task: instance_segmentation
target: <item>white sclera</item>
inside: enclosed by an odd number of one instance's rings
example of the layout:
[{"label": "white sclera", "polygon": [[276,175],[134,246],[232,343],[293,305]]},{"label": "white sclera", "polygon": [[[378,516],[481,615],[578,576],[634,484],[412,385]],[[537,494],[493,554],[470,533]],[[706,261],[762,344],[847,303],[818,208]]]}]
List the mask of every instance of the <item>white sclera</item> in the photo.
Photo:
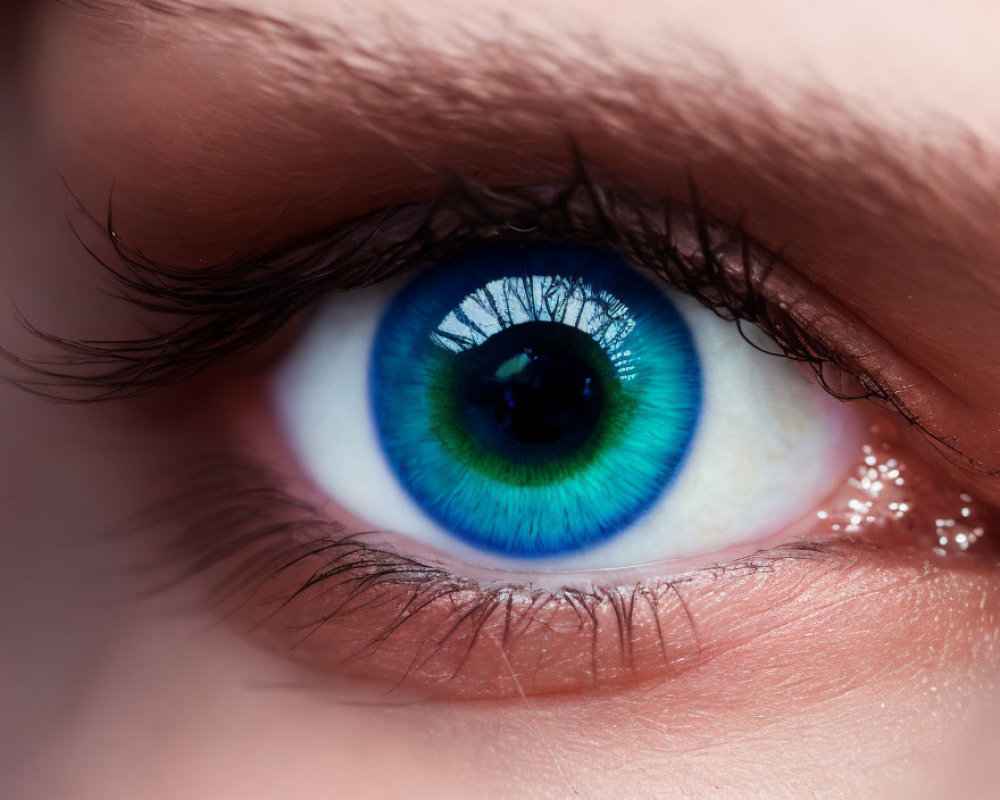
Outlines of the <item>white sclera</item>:
[{"label": "white sclera", "polygon": [[[722,319],[684,294],[664,289],[690,328],[703,372],[703,403],[699,425],[681,470],[651,509],[625,531],[597,545],[570,555],[540,559],[512,559],[477,550],[447,532],[418,506],[397,481],[382,452],[369,399],[368,371],[371,348],[382,313],[401,284],[400,280],[352,293],[331,296],[319,309],[307,331],[274,377],[275,400],[282,428],[306,475],[337,504],[375,529],[397,533],[466,562],[503,569],[553,571],[623,567],[717,552],[776,534],[815,510],[843,481],[853,456],[852,416],[785,359],[759,352],[743,339],[736,324]],[[775,352],[778,346],[750,326],[743,328],[761,346]]]}]

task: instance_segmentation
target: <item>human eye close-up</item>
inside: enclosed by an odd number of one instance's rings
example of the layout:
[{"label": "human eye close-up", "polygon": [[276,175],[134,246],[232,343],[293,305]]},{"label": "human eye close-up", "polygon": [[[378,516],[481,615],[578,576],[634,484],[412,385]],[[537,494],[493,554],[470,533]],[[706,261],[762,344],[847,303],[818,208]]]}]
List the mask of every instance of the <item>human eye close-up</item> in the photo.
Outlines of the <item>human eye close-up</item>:
[{"label": "human eye close-up", "polygon": [[943,798],[995,798],[1000,587],[1000,397],[994,96],[996,12],[984,6],[758,2],[404,3],[301,0],[23,0],[4,12],[4,312],[0,329],[0,395],[3,405],[4,756],[0,787],[11,798]]}]

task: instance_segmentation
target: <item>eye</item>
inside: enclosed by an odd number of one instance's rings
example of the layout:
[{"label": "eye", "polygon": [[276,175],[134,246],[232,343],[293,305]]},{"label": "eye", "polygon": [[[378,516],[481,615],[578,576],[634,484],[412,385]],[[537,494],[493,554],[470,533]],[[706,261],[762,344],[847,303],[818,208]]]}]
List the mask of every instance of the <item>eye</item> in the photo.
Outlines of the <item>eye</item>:
[{"label": "eye", "polygon": [[[259,258],[193,271],[152,263],[113,235],[122,292],[145,311],[168,314],[166,331],[135,340],[79,341],[41,335],[63,350],[64,360],[14,361],[45,385],[76,387],[99,399],[144,393],[203,372],[203,377],[137,406],[185,457],[172,493],[146,515],[173,523],[163,536],[168,583],[182,567],[233,626],[333,682],[361,680],[381,699],[387,692],[458,698],[521,697],[662,679],[717,660],[729,686],[793,639],[824,652],[856,634],[859,653],[887,618],[909,619],[913,596],[895,589],[901,580],[924,580],[932,558],[948,559],[948,575],[991,569],[993,511],[916,453],[913,435],[897,420],[919,421],[900,397],[915,372],[861,321],[739,230],[693,209],[596,186],[584,174],[563,186],[498,189],[464,185],[433,203],[398,206],[361,217]],[[835,402],[798,363],[814,366],[825,389],[880,399],[887,408]],[[841,622],[843,598],[853,598],[848,624]],[[918,402],[934,394],[917,382]]]},{"label": "eye", "polygon": [[369,526],[402,534],[440,552],[488,566],[541,570],[623,567],[752,545],[810,513],[841,483],[860,442],[856,417],[805,379],[792,363],[761,351],[778,348],[758,334],[752,347],[735,324],[642,274],[611,251],[562,244],[476,246],[405,281],[331,298],[322,308],[276,378],[277,408],[293,450],[312,481],[336,503]]}]

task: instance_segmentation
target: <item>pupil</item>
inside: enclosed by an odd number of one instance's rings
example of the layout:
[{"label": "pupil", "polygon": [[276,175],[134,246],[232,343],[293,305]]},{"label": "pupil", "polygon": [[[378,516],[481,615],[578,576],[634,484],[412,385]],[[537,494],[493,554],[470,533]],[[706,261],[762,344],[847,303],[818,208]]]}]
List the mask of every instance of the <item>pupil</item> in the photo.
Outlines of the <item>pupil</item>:
[{"label": "pupil", "polygon": [[593,374],[582,365],[562,355],[539,352],[530,347],[503,363],[493,376],[479,379],[480,396],[488,401],[491,395],[494,419],[502,430],[519,442],[546,444],[559,441],[579,427],[595,418],[598,404],[595,389],[596,380]]},{"label": "pupil", "polygon": [[607,360],[607,356],[587,334],[561,323],[535,322],[514,326],[495,335],[467,354],[473,361],[466,372],[465,391],[467,418],[473,431],[487,444],[516,461],[539,463],[566,456],[587,442],[599,423],[603,406],[603,397],[598,358]]}]

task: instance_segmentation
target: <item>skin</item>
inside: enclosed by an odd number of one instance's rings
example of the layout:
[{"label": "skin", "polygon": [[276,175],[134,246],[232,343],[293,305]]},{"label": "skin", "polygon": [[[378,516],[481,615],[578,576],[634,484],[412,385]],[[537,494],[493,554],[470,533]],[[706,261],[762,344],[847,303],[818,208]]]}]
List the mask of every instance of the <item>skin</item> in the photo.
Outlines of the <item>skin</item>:
[{"label": "skin", "polygon": [[[883,380],[929,432],[903,431],[905,451],[990,507],[1000,501],[1000,384],[996,203],[1000,108],[995,89],[1000,11],[960,0],[941,10],[928,5],[764,2],[493,3],[353,4],[307,0],[179,3],[174,14],[116,0],[101,15],[45,1],[32,10],[8,70],[0,195],[4,286],[33,324],[59,335],[120,338],[142,330],[136,312],[101,295],[93,263],[65,223],[79,212],[60,175],[86,209],[101,215],[113,180],[117,229],[156,259],[198,270],[248,245],[263,251],[321,227],[403,200],[433,196],[446,169],[504,186],[565,174],[567,132],[610,180],[648,193],[685,199],[693,176],[705,208],[781,254],[798,278],[797,307],[842,321],[828,334],[856,367]],[[218,617],[197,580],[165,590],[148,567],[167,532],[119,537],[123,517],[163,497],[172,464],[210,430],[238,437],[256,412],[233,411],[223,370],[144,402],[56,405],[11,386],[0,386],[0,577],[2,747],[0,787],[14,798],[637,797],[943,797],[992,795],[997,620],[1000,568],[991,556],[927,567],[922,556],[847,559],[780,584],[782,612],[752,605],[772,593],[750,576],[724,600],[700,597],[706,634],[723,642],[705,662],[597,691],[541,696],[357,705],[351,681],[331,687],[272,640],[262,642]],[[0,343],[17,353],[43,353],[9,307],[0,316]],[[732,638],[733,617],[743,617],[747,636]]]}]

